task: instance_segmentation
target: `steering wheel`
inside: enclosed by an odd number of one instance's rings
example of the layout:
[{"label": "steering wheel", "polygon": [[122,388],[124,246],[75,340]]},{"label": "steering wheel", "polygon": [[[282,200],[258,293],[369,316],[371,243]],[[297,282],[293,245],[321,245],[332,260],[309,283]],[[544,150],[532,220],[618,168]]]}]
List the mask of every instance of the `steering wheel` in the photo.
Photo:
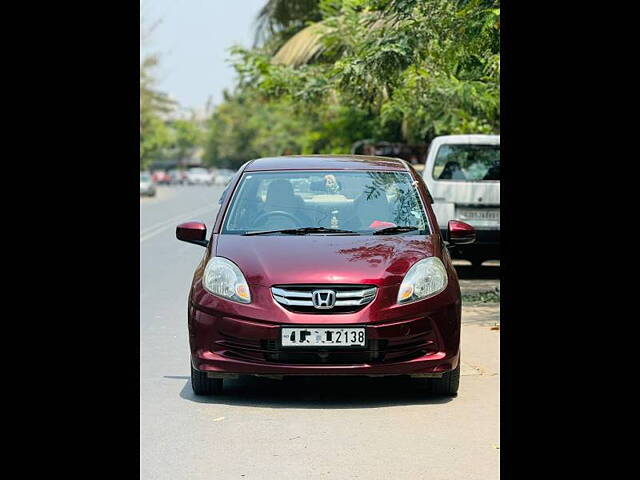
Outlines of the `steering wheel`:
[{"label": "steering wheel", "polygon": [[287,212],[283,211],[268,211],[270,212],[265,212],[259,215],[254,221],[254,225],[258,225],[265,219],[274,216],[280,216],[285,217],[294,222],[297,227],[302,227],[301,223],[299,219],[293,215]]}]

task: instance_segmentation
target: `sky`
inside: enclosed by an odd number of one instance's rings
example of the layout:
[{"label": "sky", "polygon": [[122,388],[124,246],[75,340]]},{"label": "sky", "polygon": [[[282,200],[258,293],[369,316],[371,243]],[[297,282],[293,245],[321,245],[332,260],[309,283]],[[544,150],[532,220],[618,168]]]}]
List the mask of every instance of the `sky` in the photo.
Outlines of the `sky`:
[{"label": "sky", "polygon": [[150,36],[148,43],[141,52],[156,52],[160,54],[160,64],[155,73],[158,80],[157,88],[166,92],[185,108],[203,109],[210,96],[214,105],[221,102],[223,89],[230,89],[234,86],[235,72],[229,62],[229,47],[236,44],[248,47],[252,46],[254,35],[254,19],[266,0],[141,0],[142,10],[146,25],[161,20]]}]

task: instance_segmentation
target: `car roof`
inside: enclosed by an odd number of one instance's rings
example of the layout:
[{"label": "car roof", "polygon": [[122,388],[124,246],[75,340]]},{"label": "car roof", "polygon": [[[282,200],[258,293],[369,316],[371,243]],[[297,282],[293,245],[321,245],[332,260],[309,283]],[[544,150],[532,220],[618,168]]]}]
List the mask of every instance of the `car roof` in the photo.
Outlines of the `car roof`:
[{"label": "car roof", "polygon": [[387,157],[356,155],[329,155],[320,154],[316,155],[292,155],[260,158],[249,162],[244,171],[283,170],[311,170],[315,169],[330,170],[384,170],[407,171],[406,165],[402,159]]},{"label": "car roof", "polygon": [[432,144],[495,144],[500,145],[500,135],[478,134],[466,134],[464,135],[447,135],[439,136],[433,139]]}]

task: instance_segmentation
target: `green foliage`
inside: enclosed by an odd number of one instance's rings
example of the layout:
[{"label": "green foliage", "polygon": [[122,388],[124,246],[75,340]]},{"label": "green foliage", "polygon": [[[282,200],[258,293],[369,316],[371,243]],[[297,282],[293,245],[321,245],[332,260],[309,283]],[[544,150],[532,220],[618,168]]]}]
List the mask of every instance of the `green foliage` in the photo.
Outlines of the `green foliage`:
[{"label": "green foliage", "polygon": [[427,141],[435,135],[458,133],[485,133],[500,132],[500,10],[498,0],[325,0],[301,2],[294,9],[290,2],[269,0],[259,20],[265,39],[261,47],[250,49],[234,48],[231,53],[238,76],[237,88],[217,109],[212,117],[206,157],[210,163],[237,166],[250,158],[284,153],[347,153],[354,142],[363,138],[414,143]]},{"label": "green foliage", "polygon": [[481,303],[500,303],[500,290],[498,286],[492,290],[488,291],[478,292],[463,294],[462,299],[466,304]]},{"label": "green foliage", "polygon": [[287,97],[283,97],[273,100],[267,99],[256,92],[248,90],[232,95],[227,94],[224,102],[217,108],[210,121],[208,138],[205,148],[205,163],[215,166],[236,168],[249,159],[265,156],[289,154],[331,153],[349,153],[354,138],[368,137],[372,133],[375,120],[368,112],[339,105],[305,105],[301,109],[301,104]]},{"label": "green foliage", "polygon": [[[159,65],[159,56],[155,54],[146,54],[141,58],[140,69],[140,170],[146,170],[149,165],[172,141],[171,132],[163,118],[173,109],[175,104],[167,95],[156,88],[156,82],[153,70]],[[150,36],[154,29],[159,25],[159,21],[154,22],[151,26],[147,26],[143,18],[143,4],[140,3],[140,40],[141,54],[143,45],[147,44]]]},{"label": "green foliage", "polygon": [[153,69],[158,65],[158,56],[149,55],[142,60],[140,68],[140,167],[143,171],[162,150],[170,145],[171,141],[170,131],[162,117],[173,109],[174,104],[165,93],[156,90]]},{"label": "green foliage", "polygon": [[[182,161],[193,154],[195,149],[202,145],[204,138],[204,133],[202,128],[195,119],[188,120],[174,118],[176,102],[170,99],[166,93],[159,90],[156,85],[154,70],[159,64],[159,56],[155,54],[147,54],[141,57],[140,70],[140,166],[141,170],[146,170],[153,161],[170,160]],[[161,22],[156,20],[151,26],[147,27],[143,19],[143,6],[141,2],[140,33],[141,54],[144,45],[148,43],[150,34]]]},{"label": "green foliage", "polygon": [[188,158],[192,156],[195,150],[202,145],[205,137],[205,133],[202,127],[194,120],[177,119],[170,122],[169,124],[172,130],[172,158],[183,164]]},{"label": "green foliage", "polygon": [[203,143],[204,135],[203,129],[195,120],[171,119],[171,115],[174,111],[176,103],[163,92],[156,89],[153,70],[158,64],[159,60],[157,55],[148,55],[141,60],[140,73],[140,169],[145,171],[152,162],[160,160],[173,160],[182,161]]}]

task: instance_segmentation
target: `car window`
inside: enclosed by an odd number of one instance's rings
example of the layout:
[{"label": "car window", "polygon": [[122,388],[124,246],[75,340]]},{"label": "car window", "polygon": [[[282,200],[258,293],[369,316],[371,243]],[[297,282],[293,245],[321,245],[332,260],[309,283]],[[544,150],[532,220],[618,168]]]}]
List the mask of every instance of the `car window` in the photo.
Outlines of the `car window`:
[{"label": "car window", "polygon": [[500,181],[500,145],[474,144],[445,144],[440,146],[435,159],[432,175],[434,180],[461,181]]},{"label": "car window", "polygon": [[395,226],[411,226],[417,229],[409,234],[428,234],[428,224],[422,203],[410,174],[405,172],[327,170],[319,171],[252,172],[243,174],[232,200],[224,222],[223,233],[241,234],[250,231],[292,228],[319,227],[344,229],[366,234],[381,228]]}]

